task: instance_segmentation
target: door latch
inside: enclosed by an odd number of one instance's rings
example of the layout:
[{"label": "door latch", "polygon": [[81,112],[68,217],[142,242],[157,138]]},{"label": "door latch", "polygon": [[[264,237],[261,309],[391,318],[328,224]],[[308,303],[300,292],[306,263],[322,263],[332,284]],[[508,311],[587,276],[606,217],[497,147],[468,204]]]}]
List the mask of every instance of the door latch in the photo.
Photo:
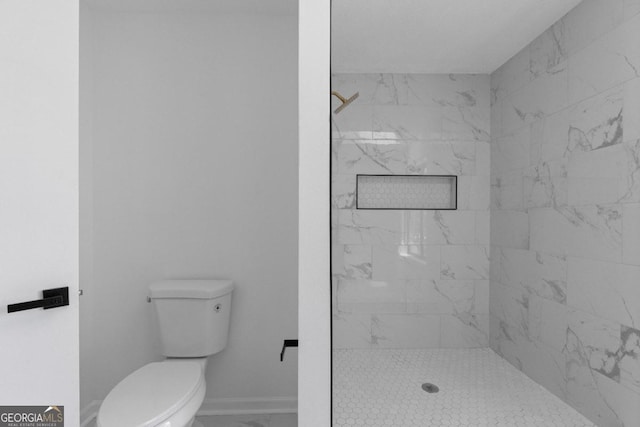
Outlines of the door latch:
[{"label": "door latch", "polygon": [[60,288],[56,288],[43,290],[43,299],[30,301],[7,305],[8,313],[38,308],[49,309],[69,305],[68,287],[64,287]]}]

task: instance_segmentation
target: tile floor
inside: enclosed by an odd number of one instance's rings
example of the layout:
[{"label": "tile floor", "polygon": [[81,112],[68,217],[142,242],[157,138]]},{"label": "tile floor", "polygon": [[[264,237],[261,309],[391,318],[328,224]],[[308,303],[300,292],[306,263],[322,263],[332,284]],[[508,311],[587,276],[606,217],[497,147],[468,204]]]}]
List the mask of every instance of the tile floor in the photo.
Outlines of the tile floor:
[{"label": "tile floor", "polygon": [[[482,427],[596,427],[592,423],[489,349],[375,350],[334,350],[334,427],[429,427],[433,426]],[[205,427],[297,427],[297,414],[264,414],[260,415],[225,415],[196,417]],[[421,385],[428,382],[439,386],[439,393],[429,393],[422,390]]]},{"label": "tile floor", "polygon": [[271,414],[269,415],[229,415],[207,416],[203,416],[195,417],[206,427],[297,427],[297,414]]},{"label": "tile floor", "polygon": [[[489,349],[377,350],[334,350],[334,418],[333,427],[362,426],[372,427],[447,426],[500,427],[596,427],[592,423],[545,389],[527,377]],[[426,382],[439,386],[440,392],[431,394],[422,390],[421,385]]]},{"label": "tile floor", "polygon": [[[199,416],[195,418],[202,423],[203,427],[297,427],[297,414],[258,414],[256,415],[227,415],[205,416]],[[86,427],[96,427],[96,420],[94,420]]]}]

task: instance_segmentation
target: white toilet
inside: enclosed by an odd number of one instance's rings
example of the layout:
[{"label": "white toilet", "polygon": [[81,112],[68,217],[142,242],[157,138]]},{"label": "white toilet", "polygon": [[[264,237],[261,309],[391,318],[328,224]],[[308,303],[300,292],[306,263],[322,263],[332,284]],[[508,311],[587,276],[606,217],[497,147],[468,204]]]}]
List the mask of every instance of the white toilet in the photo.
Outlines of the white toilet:
[{"label": "white toilet", "polygon": [[112,389],[101,405],[97,419],[97,427],[189,427],[193,425],[195,416],[204,399],[206,390],[205,371],[208,356],[220,352],[227,344],[233,283],[228,280],[168,280],[150,285],[150,298],[154,305],[161,335],[163,354],[167,359],[161,362],[149,363],[126,377]]}]

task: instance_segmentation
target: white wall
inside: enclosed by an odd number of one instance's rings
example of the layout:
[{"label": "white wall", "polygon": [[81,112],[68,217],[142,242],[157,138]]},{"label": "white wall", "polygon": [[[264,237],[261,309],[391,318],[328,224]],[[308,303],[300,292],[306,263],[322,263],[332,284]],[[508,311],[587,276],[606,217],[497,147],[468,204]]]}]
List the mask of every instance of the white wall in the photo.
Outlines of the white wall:
[{"label": "white wall", "polygon": [[91,352],[83,352],[82,402],[104,399],[109,390],[130,372],[151,361],[161,359],[150,305],[145,300],[149,283],[165,278],[231,278],[237,286],[234,296],[230,337],[227,349],[209,360],[207,398],[296,397],[296,350],[289,351],[283,364],[278,359],[283,338],[297,338],[297,229],[298,207],[297,184],[297,20],[295,16],[222,16],[210,14],[130,14],[94,11],[92,34],[93,93],[91,97],[92,121],[93,253],[91,282],[83,284],[93,323]]}]

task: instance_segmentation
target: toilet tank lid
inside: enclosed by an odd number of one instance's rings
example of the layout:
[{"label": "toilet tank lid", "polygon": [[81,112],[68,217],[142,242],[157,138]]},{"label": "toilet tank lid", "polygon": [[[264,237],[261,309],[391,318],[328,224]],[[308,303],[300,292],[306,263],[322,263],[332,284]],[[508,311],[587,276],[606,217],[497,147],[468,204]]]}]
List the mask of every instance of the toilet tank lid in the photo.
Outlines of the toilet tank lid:
[{"label": "toilet tank lid", "polygon": [[223,296],[232,292],[234,286],[232,280],[200,280],[183,279],[179,280],[168,280],[156,282],[150,285],[150,295],[151,299],[171,298],[200,299],[211,299]]}]

